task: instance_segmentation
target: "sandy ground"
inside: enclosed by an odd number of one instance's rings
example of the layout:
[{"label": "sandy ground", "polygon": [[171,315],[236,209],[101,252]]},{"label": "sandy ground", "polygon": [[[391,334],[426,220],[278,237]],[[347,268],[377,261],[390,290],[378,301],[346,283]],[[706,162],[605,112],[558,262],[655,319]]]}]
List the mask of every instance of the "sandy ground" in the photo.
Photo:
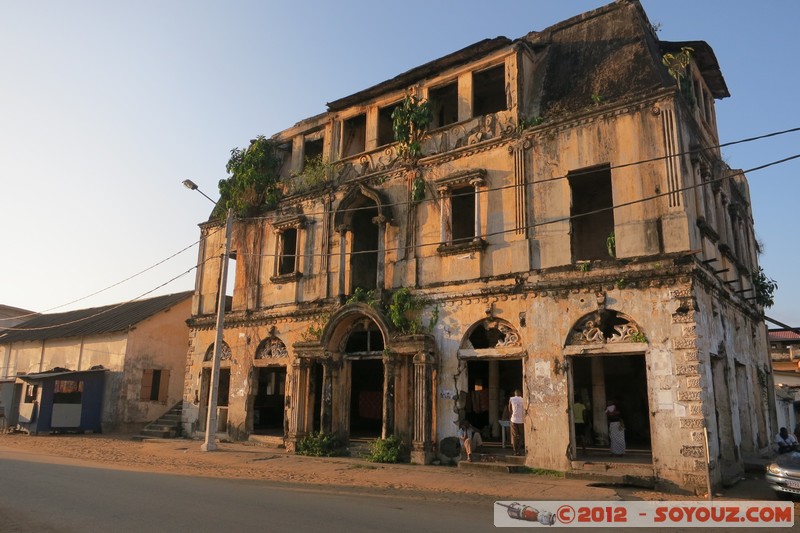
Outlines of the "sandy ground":
[{"label": "sandy ground", "polygon": [[[371,463],[359,458],[342,457],[332,458],[307,457],[288,454],[282,449],[247,443],[221,443],[215,452],[201,452],[199,441],[181,439],[158,441],[134,441],[127,435],[60,435],[32,436],[24,434],[0,434],[0,458],[177,474],[182,475],[258,480],[303,485],[322,488],[338,487],[373,493],[396,491],[427,498],[470,500],[617,500],[625,499],[660,500],[692,499],[696,498],[636,489],[624,489],[592,486],[585,481],[530,474],[511,474],[441,466],[426,466],[405,464],[389,465]],[[775,499],[756,474],[721,495],[733,499]]]}]

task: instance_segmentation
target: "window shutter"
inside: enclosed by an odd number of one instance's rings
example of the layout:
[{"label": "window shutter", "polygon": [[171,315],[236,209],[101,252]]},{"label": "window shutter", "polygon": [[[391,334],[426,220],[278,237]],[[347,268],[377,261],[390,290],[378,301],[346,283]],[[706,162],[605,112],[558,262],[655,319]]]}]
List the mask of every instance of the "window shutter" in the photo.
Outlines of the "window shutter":
[{"label": "window shutter", "polygon": [[160,383],[158,397],[158,401],[163,403],[167,401],[168,397],[169,383],[169,377],[170,371],[166,369],[162,369],[161,374]]},{"label": "window shutter", "polygon": [[152,369],[144,369],[143,374],[141,387],[140,394],[140,401],[149,401],[152,387],[153,371]]}]

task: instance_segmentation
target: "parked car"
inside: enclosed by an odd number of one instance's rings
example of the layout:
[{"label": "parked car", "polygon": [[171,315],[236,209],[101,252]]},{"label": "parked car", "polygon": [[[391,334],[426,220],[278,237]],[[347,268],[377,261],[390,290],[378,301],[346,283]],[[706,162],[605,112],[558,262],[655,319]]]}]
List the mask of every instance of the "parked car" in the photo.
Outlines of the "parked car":
[{"label": "parked car", "polygon": [[789,498],[793,496],[800,497],[800,452],[795,451],[784,454],[778,456],[773,463],[769,464],[766,468],[766,480],[770,486],[780,498]]}]

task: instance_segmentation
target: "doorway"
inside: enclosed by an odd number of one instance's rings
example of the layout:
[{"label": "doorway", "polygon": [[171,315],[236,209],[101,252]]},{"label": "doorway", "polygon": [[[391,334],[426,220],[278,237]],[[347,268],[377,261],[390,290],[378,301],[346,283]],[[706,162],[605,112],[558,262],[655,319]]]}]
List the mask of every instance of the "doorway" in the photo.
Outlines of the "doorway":
[{"label": "doorway", "polygon": [[351,359],[350,364],[351,390],[350,399],[350,438],[379,438],[381,434],[383,417],[383,392],[384,374],[383,363],[381,359]]},{"label": "doorway", "polygon": [[[230,368],[220,368],[217,402],[218,431],[227,431],[227,420],[230,384]],[[211,384],[211,367],[202,369],[199,405],[200,403],[200,418],[198,425],[200,431],[205,431],[208,414],[208,403]]]},{"label": "doorway", "polygon": [[[572,393],[569,398],[571,430],[571,448],[573,457],[580,458],[600,454],[608,456],[609,429],[605,411],[608,400],[615,400],[621,412],[625,430],[626,462],[638,460],[650,462],[652,457],[648,387],[645,359],[643,354],[632,355],[572,356],[570,363]],[[583,412],[584,426],[576,425],[576,412]],[[578,402],[583,406],[575,409]]]},{"label": "doorway", "polygon": [[284,432],[285,410],[285,385],[287,372],[285,367],[264,367],[255,369],[257,376],[257,384],[256,393],[253,403],[253,433],[260,435],[266,435],[283,436]]},{"label": "doorway", "polygon": [[467,365],[467,377],[468,385],[464,416],[474,427],[480,429],[484,442],[502,442],[502,435],[499,422],[503,417],[504,410],[514,390],[523,390],[522,359],[508,360],[496,358],[483,358],[479,360],[468,360]]}]

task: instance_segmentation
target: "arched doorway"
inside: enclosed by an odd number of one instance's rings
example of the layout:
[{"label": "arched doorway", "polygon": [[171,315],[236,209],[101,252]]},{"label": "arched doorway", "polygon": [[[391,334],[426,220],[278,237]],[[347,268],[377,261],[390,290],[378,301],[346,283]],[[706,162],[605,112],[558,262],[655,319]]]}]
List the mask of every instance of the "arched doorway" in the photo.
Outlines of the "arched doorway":
[{"label": "arched doorway", "polygon": [[[228,344],[223,341],[220,358],[220,363],[217,402],[217,421],[218,425],[217,432],[227,432],[227,420],[230,391],[231,363],[232,352]],[[205,432],[208,414],[208,403],[211,386],[211,373],[213,364],[214,344],[212,343],[207,349],[203,361],[199,402],[200,406],[199,410],[200,414],[199,429]]]},{"label": "arched doorway", "polygon": [[248,423],[251,433],[261,435],[284,436],[286,432],[285,399],[288,354],[285,344],[275,336],[270,336],[262,341],[256,349],[253,365],[252,380],[248,402]]},{"label": "arched doorway", "polygon": [[344,345],[343,356],[349,371],[350,390],[349,395],[349,434],[351,438],[377,438],[381,436],[383,424],[384,374],[383,352],[385,343],[381,332],[375,323],[366,317],[354,324],[348,333]]},{"label": "arched doorway", "polygon": [[515,328],[505,320],[494,318],[487,318],[472,325],[463,338],[458,352],[459,366],[465,374],[459,394],[459,418],[467,420],[481,431],[485,442],[497,442],[508,441],[508,430],[505,424],[504,410],[514,390],[524,391],[523,359],[527,356],[521,344],[519,335]]},{"label": "arched doorway", "polygon": [[[582,461],[601,454],[608,461],[610,434],[606,406],[613,400],[621,411],[624,428],[625,450],[625,462],[652,463],[648,381],[645,355],[648,347],[647,340],[640,326],[630,316],[615,310],[602,308],[580,318],[571,329],[566,342],[565,354],[568,358],[570,430],[570,449],[573,457]],[[622,459],[611,457],[612,461]]]}]

